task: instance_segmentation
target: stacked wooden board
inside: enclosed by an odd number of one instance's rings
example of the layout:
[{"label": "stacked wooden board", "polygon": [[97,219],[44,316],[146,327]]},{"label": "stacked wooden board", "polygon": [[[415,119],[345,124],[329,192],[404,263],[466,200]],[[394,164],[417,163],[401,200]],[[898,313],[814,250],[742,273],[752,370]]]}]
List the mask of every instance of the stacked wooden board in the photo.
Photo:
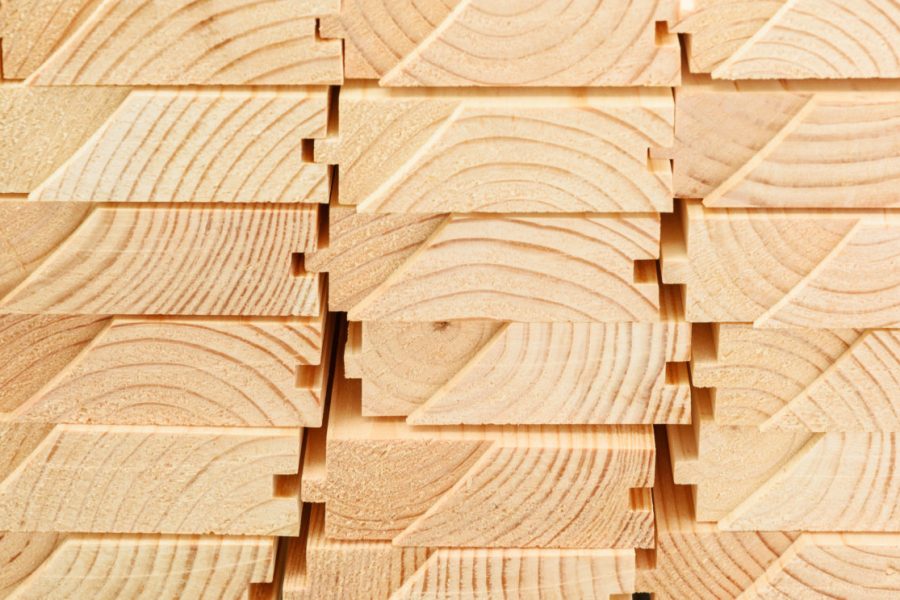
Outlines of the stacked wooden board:
[{"label": "stacked wooden board", "polygon": [[0,597],[25,598],[275,598],[281,585],[275,562],[278,537],[300,534],[299,469],[304,428],[321,426],[330,362],[330,326],[322,277],[304,270],[302,257],[318,248],[332,172],[308,158],[313,139],[327,136],[330,113],[329,85],[342,82],[341,44],[316,38],[316,16],[329,3],[137,1],[9,0],[0,9],[4,78],[0,88],[0,451]]},{"label": "stacked wooden board", "polygon": [[618,598],[641,592],[660,598],[893,598],[900,595],[900,449],[900,16],[897,1],[688,0],[8,0],[0,6],[0,499],[0,597],[334,599]]}]

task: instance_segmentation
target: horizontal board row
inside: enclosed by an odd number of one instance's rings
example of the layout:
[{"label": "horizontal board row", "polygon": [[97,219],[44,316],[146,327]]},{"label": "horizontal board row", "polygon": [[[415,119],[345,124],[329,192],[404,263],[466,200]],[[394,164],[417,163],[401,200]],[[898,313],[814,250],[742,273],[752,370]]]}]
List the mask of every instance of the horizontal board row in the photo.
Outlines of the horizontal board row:
[{"label": "horizontal board row", "polygon": [[727,209],[707,208],[697,201],[686,201],[675,214],[664,218],[660,272],[665,283],[683,285],[686,317],[691,322],[751,323],[760,328],[798,328],[863,329],[896,328],[900,325],[900,214],[895,210],[823,210]]},{"label": "horizontal board row", "polygon": [[900,557],[900,533],[730,532],[694,520],[690,488],[673,484],[664,440],[660,440],[660,461],[653,492],[657,529],[654,548],[645,550],[600,548],[586,549],[402,547],[386,541],[333,539],[327,536],[327,506],[312,504],[305,536],[288,541],[283,591],[285,600],[335,600],[349,596],[363,600],[451,600],[461,598],[577,598],[585,600],[605,600],[636,592],[652,593],[656,598],[676,600],[712,600],[819,597],[873,598],[888,600],[900,593],[900,580],[893,566]]},{"label": "horizontal board row", "polygon": [[185,598],[228,600],[276,600],[282,571],[276,563],[276,539],[271,537],[246,536],[242,537],[92,534],[16,533],[0,533],[0,554],[4,559],[3,573],[0,577],[0,597],[21,600],[67,600],[85,598],[100,600],[117,600],[123,598],[146,600],[178,600]]},{"label": "horizontal board row", "polygon": [[693,76],[674,92],[653,88],[528,90],[385,89],[361,81],[341,87],[339,102],[331,109],[326,88],[146,88],[2,86],[0,99],[0,193],[27,194],[31,200],[111,202],[328,202],[333,165],[340,165],[338,201],[364,212],[413,213],[467,212],[671,212],[673,196],[702,198],[709,207],[862,208],[893,207],[900,203],[900,147],[895,143],[900,125],[900,88],[893,82],[715,83]]},{"label": "horizontal board row", "polygon": [[668,426],[675,483],[692,486],[697,520],[716,523],[720,529],[732,531],[879,531],[900,532],[900,476],[893,467],[900,458],[896,431],[761,431],[755,427],[727,426],[716,423],[708,394],[695,389],[693,395],[692,424]]},{"label": "horizontal board row", "polygon": [[0,314],[280,316],[319,316],[324,299],[324,283],[319,275],[303,270],[303,255],[316,249],[327,224],[327,211],[314,205],[276,207],[237,205],[233,206],[92,204],[0,201]]},{"label": "horizontal board row", "polygon": [[303,428],[198,427],[61,424],[57,425],[0,423],[0,531],[30,532],[133,533],[251,535],[295,535],[299,530],[299,465]]},{"label": "horizontal board row", "polygon": [[660,323],[524,323],[489,321],[454,321],[414,323],[373,321],[351,324],[344,358],[348,377],[362,380],[361,414],[368,417],[405,417],[411,425],[488,424],[639,424],[690,423],[690,385],[686,362],[691,359],[691,325],[684,320],[679,297],[672,289],[664,289]]},{"label": "horizontal board row", "polygon": [[0,316],[0,420],[10,423],[220,427],[318,427],[322,423],[330,359],[331,322],[324,313],[316,318],[263,319],[22,315]]},{"label": "horizontal board row", "polygon": [[436,0],[276,0],[263,5],[253,0],[193,5],[187,0],[167,0],[148,6],[146,0],[101,1],[97,0],[8,0],[0,11],[4,77],[42,85],[338,84],[347,79],[377,79],[382,86],[675,86],[680,82],[681,60],[678,34],[686,34],[688,63],[692,72],[706,72],[723,79],[888,78],[900,75],[900,47],[896,29],[900,10],[891,0],[845,0],[839,5],[821,5],[815,0],[755,2],[750,9],[742,0],[583,0],[573,3],[552,0],[524,6],[514,1],[471,0],[460,4]]},{"label": "horizontal board row", "polygon": [[28,195],[29,200],[103,202],[146,202],[317,203],[328,202],[332,168],[312,161],[312,140],[328,134],[329,94],[326,88],[248,88],[235,89],[74,87],[37,88],[21,85],[0,86],[0,193]]},{"label": "horizontal board row", "polygon": [[688,201],[676,215],[640,214],[616,215],[369,215],[347,207],[331,206],[329,246],[306,256],[308,270],[329,273],[329,309],[348,312],[351,321],[438,321],[468,319],[531,322],[644,322],[660,320],[660,290],[655,261],[661,253],[662,281],[683,286],[685,312],[688,322],[753,322],[763,328],[896,328],[900,320],[900,213],[885,210],[805,211],[710,209]]}]

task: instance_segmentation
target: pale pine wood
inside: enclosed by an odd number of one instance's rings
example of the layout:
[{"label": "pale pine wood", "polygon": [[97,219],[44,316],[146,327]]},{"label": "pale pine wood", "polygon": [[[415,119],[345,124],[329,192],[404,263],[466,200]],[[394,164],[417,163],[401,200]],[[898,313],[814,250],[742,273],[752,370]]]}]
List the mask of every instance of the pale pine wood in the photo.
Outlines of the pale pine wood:
[{"label": "pale pine wood", "polygon": [[688,54],[691,71],[712,72],[713,77],[725,79],[810,79],[839,78],[888,78],[900,76],[900,36],[898,30],[900,7],[894,0],[756,0],[694,0],[681,3],[681,11],[671,31],[689,34]]},{"label": "pale pine wood", "polygon": [[690,487],[676,486],[672,479],[671,465],[665,440],[657,437],[659,460],[653,492],[657,529],[656,548],[644,552],[638,560],[636,591],[653,593],[654,598],[676,600],[724,600],[736,598],[762,576],[768,566],[774,564],[791,546],[798,536],[797,532],[742,532],[722,531],[713,523],[700,522],[695,519]]},{"label": "pale pine wood", "polygon": [[292,538],[288,541],[284,584],[283,588],[284,600],[342,600],[346,598],[357,600],[388,600],[403,583],[423,566],[434,550],[423,548],[402,548],[385,541],[355,541],[340,540],[326,537],[324,523],[324,507],[320,504],[313,504],[310,511],[308,529],[305,537]]},{"label": "pale pine wood", "polygon": [[749,588],[739,597],[743,600],[758,598],[794,598],[817,597],[861,598],[887,600],[895,598],[900,594],[900,574],[896,567],[900,554],[900,535],[864,533],[806,533],[799,537],[789,549]]},{"label": "pale pine wood", "polygon": [[410,424],[594,424],[687,423],[690,419],[690,390],[686,368],[673,363],[689,360],[691,326],[683,320],[678,294],[668,291],[664,297],[662,323],[499,323],[476,321],[424,323],[366,322],[350,326],[360,339],[349,338],[344,359],[357,370],[350,376],[362,379],[362,411],[365,416],[407,416]]},{"label": "pale pine wood", "polygon": [[691,370],[694,386],[711,388],[717,424],[757,426],[764,430],[801,429],[811,431],[900,431],[900,386],[900,332],[887,330],[758,329],[749,325],[723,324],[694,328]]},{"label": "pale pine wood", "polygon": [[13,585],[0,588],[0,596],[24,600],[59,600],[81,598],[112,600],[123,598],[147,599],[214,598],[237,600],[245,597],[252,585],[272,580],[275,555],[275,538],[244,537],[122,535],[104,535],[12,533],[0,536],[0,555],[40,546],[43,552],[16,556],[12,572],[22,569],[21,578]]},{"label": "pale pine wood", "polygon": [[788,211],[705,208],[697,202],[685,202],[679,218],[665,223],[668,230],[662,250],[662,278],[665,283],[685,285],[685,307],[687,319],[693,322],[753,322],[757,327],[856,328],[895,328],[900,326],[900,221],[900,212],[884,210],[829,211],[823,210]]},{"label": "pale pine wood", "polygon": [[[411,427],[398,419],[367,419],[360,416],[359,382],[343,379],[342,369],[336,374],[329,419],[326,456],[326,536],[344,539],[390,540],[401,546],[576,548],[632,548],[652,545],[653,531],[652,505],[647,488],[653,477],[654,446],[650,427],[433,427]],[[504,506],[501,514],[490,507],[498,503]]]},{"label": "pale pine wood", "polygon": [[[275,1],[243,0],[196,4],[183,0],[103,0],[81,7],[85,13],[67,26],[65,33],[54,31],[59,39],[53,52],[27,78],[30,83],[38,85],[102,85],[279,84],[283,85],[338,84],[342,81],[341,48],[340,42],[318,39],[316,16],[335,11],[338,3],[333,0]],[[27,5],[25,10],[11,12],[18,20],[7,25],[25,43],[40,36],[40,22],[32,24],[26,21],[32,14],[27,0],[13,0],[18,5]]]},{"label": "pale pine wood", "polygon": [[311,511],[309,531],[304,549],[302,539],[290,540],[285,582],[285,600],[325,600],[351,597],[360,600],[452,600],[501,597],[516,598],[577,598],[581,600],[607,600],[612,594],[629,593],[634,590],[635,562],[633,550],[593,550],[402,548],[386,542],[337,540],[326,538],[324,532],[324,512],[320,505],[314,505]]},{"label": "pale pine wood", "polygon": [[323,36],[344,38],[346,77],[351,78],[376,78],[385,86],[531,86],[678,85],[681,59],[677,38],[655,24],[674,17],[674,3],[668,0],[579,0],[575,2],[552,0],[524,5],[516,0],[429,0],[425,1],[347,0],[342,3],[339,16],[323,18]]},{"label": "pale pine wood", "polygon": [[28,533],[4,532],[0,535],[0,561],[3,565],[0,575],[0,598],[7,598],[43,563],[51,556],[64,537],[64,534],[50,533]]},{"label": "pale pine wood", "polygon": [[900,532],[900,499],[896,474],[891,467],[900,457],[895,433],[843,432],[818,433],[798,432],[761,432],[754,428],[718,426],[713,420],[709,405],[702,406],[702,392],[695,392],[694,421],[692,427],[670,426],[669,437],[676,483],[693,485],[697,519],[717,522],[721,529],[743,531],[772,530]]},{"label": "pale pine wood", "polygon": [[[303,140],[325,136],[328,117],[328,94],[325,88],[231,90],[227,88],[196,90],[162,89],[133,91],[110,117],[49,177],[34,188],[15,190],[28,192],[31,200],[110,202],[328,202],[330,183],[330,168],[304,159]],[[29,135],[41,134],[44,107],[39,104],[33,105],[37,130],[24,132]],[[49,92],[70,98],[72,88],[52,88]],[[67,130],[55,130],[51,137],[67,138]],[[12,102],[21,103],[28,98],[13,98]]]},{"label": "pale pine wood", "polygon": [[340,91],[340,136],[315,142],[317,161],[340,165],[339,202],[356,205],[359,212],[422,213],[455,212],[615,212],[670,211],[673,205],[670,162],[647,158],[651,147],[668,147],[673,144],[674,106],[670,89],[522,90],[384,89],[371,82],[351,82]]},{"label": "pale pine wood", "polygon": [[293,270],[293,254],[314,250],[318,239],[318,208],[314,205],[277,208],[244,206],[229,208],[163,206],[158,208],[115,206],[94,207],[79,203],[38,203],[2,202],[0,212],[0,312],[16,314],[90,314],[316,316],[320,311],[320,276]]},{"label": "pale pine wood", "polygon": [[[128,90],[115,88],[36,88],[20,85],[5,85],[0,85],[0,193],[16,193],[27,194],[53,173],[94,135],[115,112],[128,95]],[[34,4],[44,4],[39,0],[35,0]],[[0,25],[4,21],[0,15]]]},{"label": "pale pine wood", "polygon": [[143,319],[30,315],[0,316],[0,414],[7,420],[27,422],[141,425],[317,427],[321,425],[329,356],[324,343],[326,320],[324,313],[315,319]]},{"label": "pale pine wood", "polygon": [[897,207],[900,202],[900,86],[895,82],[757,82],[747,83],[711,82],[706,78],[690,77],[675,92],[677,101],[676,138],[673,155],[675,187],[677,196],[702,198],[707,207],[857,208]]},{"label": "pale pine wood", "polygon": [[71,33],[96,9],[102,0],[9,0],[0,5],[0,48],[2,48],[2,74],[5,79],[19,80],[27,78],[62,42]]},{"label": "pale pine wood", "polygon": [[311,272],[328,271],[332,294],[329,302],[330,310],[346,310],[350,320],[433,321],[460,319],[514,320],[524,322],[659,321],[659,290],[655,265],[649,262],[659,254],[659,214],[565,216],[501,215],[445,215],[441,217],[402,215],[369,215],[332,210],[328,248],[312,254],[305,264]]},{"label": "pale pine wood", "polygon": [[227,428],[4,424],[0,430],[0,447],[5,455],[0,480],[0,530],[34,532],[66,531],[108,533],[178,533],[256,535],[289,535],[298,532],[300,515],[296,483],[300,457],[301,429],[284,428]]}]

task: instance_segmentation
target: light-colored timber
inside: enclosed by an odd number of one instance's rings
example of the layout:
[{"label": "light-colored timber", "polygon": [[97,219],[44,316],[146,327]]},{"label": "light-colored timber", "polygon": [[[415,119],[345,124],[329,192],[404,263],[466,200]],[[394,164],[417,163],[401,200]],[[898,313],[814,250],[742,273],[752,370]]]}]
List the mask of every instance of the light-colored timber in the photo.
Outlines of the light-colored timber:
[{"label": "light-colored timber", "polygon": [[378,79],[381,86],[625,86],[634,85],[667,86],[678,85],[680,73],[680,49],[676,35],[669,33],[665,22],[675,17],[675,3],[671,0],[579,0],[575,2],[556,0],[524,3],[514,0],[343,0],[339,15],[322,17],[322,36],[344,39],[345,74],[348,79]]},{"label": "light-colored timber", "polygon": [[101,202],[160,202],[327,203],[331,184],[330,166],[312,163],[311,153],[304,149],[311,139],[327,135],[328,95],[326,88],[211,88],[193,89],[163,88],[135,90],[127,93],[119,88],[68,87],[38,88],[21,85],[0,86],[0,192],[28,194],[30,200]]},{"label": "light-colored timber", "polygon": [[[325,500],[325,530],[328,537],[349,540],[391,540],[395,545],[418,547],[633,548],[653,545],[652,505],[648,488],[653,479],[654,444],[651,427],[558,426],[554,427],[411,427],[400,419],[367,419],[360,415],[359,382],[345,379],[339,367],[332,394],[325,453],[326,473],[315,489]],[[502,513],[492,509],[502,505]]]},{"label": "light-colored timber", "polygon": [[229,319],[141,318],[40,315],[0,315],[0,418],[13,422],[194,426],[319,427],[322,421],[330,355],[325,313],[314,319]]},{"label": "light-colored timber", "polygon": [[452,600],[501,597],[514,598],[578,598],[582,600],[608,600],[611,596],[634,592],[635,566],[635,550],[581,550],[445,548],[403,548],[384,541],[352,541],[329,539],[324,534],[324,511],[322,505],[312,505],[307,539],[295,538],[289,542],[284,587],[284,600],[337,600],[350,597],[359,600]]},{"label": "light-colored timber", "polygon": [[660,292],[654,260],[659,254],[659,214],[597,215],[375,215],[358,213],[351,207],[330,206],[329,246],[306,257],[306,268],[312,272],[329,272],[330,310],[347,311],[350,321],[438,321],[460,319],[482,319],[529,322],[660,321]]},{"label": "light-colored timber", "polygon": [[475,212],[647,212],[672,210],[671,168],[667,160],[649,158],[649,149],[673,145],[674,107],[671,90],[654,88],[529,90],[479,89],[385,89],[372,82],[353,82],[341,88],[339,100],[340,136],[315,142],[315,160],[340,166],[338,202],[357,206],[359,212],[410,213]]},{"label": "light-colored timber", "polygon": [[322,285],[320,277],[297,268],[298,257],[318,246],[318,205],[279,207],[247,206],[214,207],[207,205],[138,207],[115,205],[2,201],[0,207],[0,310],[4,314],[56,314],[317,316],[320,312]]},{"label": "light-colored timber", "polygon": [[763,328],[900,328],[900,210],[806,210],[800,211],[706,208],[698,202],[685,202],[677,215],[666,219],[667,232],[662,243],[662,279],[666,284],[684,284],[686,318],[693,322],[726,322],[751,323]]},{"label": "light-colored timber", "polygon": [[337,84],[342,82],[342,54],[340,42],[321,39],[317,34],[317,16],[338,11],[337,0],[231,0],[201,3],[179,0],[7,0],[0,11],[0,37],[2,41],[4,78],[25,79],[33,85],[282,85]]},{"label": "light-colored timber", "polygon": [[657,522],[657,537],[655,549],[643,552],[638,561],[637,590],[652,593],[655,598],[675,600],[716,600],[774,598],[875,598],[886,600],[900,594],[900,575],[894,567],[900,554],[900,533],[803,533],[788,531],[724,531],[715,524],[695,521],[690,487],[673,485],[666,443],[658,439],[660,459],[653,491]]},{"label": "light-colored timber", "polygon": [[762,430],[853,431],[900,431],[900,332],[893,330],[759,329],[747,324],[717,323],[710,326],[694,326],[691,367],[692,383],[699,387],[709,388],[717,424],[724,425],[757,426]]},{"label": "light-colored timber", "polygon": [[298,476],[302,428],[228,428],[21,424],[0,425],[0,447],[3,469],[0,473],[0,530],[18,532],[66,532],[255,535],[295,535],[300,527]]},{"label": "light-colored timber", "polygon": [[897,81],[780,82],[711,82],[708,78],[691,76],[675,91],[677,112],[673,158],[675,194],[684,198],[702,198],[706,207],[800,208],[887,208],[900,206],[900,85]]},{"label": "light-colored timber", "polygon": [[721,529],[740,531],[776,531],[795,530],[825,532],[900,532],[900,486],[893,466],[900,458],[895,432],[841,432],[813,433],[802,431],[780,431],[762,432],[754,427],[721,426],[715,423],[710,402],[702,390],[694,390],[693,422],[692,426],[669,426],[669,442],[676,484],[693,485],[697,520],[716,521]]},{"label": "light-colored timber", "polygon": [[409,423],[419,425],[472,424],[627,424],[688,423],[690,419],[690,385],[685,362],[690,358],[691,325],[684,321],[678,293],[664,289],[661,323],[496,323],[488,321],[405,323],[371,321],[351,324],[344,358],[348,374],[362,383],[362,415],[367,416],[406,416]]},{"label": "light-colored timber", "polygon": [[258,589],[270,584],[274,576],[276,539],[269,537],[245,536],[226,537],[105,534],[3,533],[0,537],[0,552],[4,567],[0,580],[0,597],[18,600],[64,600],[83,598],[102,600],[137,599],[144,600],[194,598],[215,598],[225,600],[258,600]]},{"label": "light-colored timber", "polygon": [[689,67],[692,72],[711,72],[716,79],[823,79],[846,78],[900,78],[900,5],[894,0],[681,0],[679,15],[671,30],[688,35],[687,52]]}]

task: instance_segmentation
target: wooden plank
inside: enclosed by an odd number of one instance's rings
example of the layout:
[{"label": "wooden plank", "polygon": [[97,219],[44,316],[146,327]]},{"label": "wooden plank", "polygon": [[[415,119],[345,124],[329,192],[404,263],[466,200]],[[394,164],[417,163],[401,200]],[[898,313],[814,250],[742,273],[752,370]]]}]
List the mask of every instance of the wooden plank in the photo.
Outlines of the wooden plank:
[{"label": "wooden plank", "polygon": [[461,319],[485,319],[526,322],[659,321],[659,291],[654,260],[659,252],[659,214],[562,216],[498,215],[364,215],[347,208],[331,206],[329,247],[308,257],[306,267],[312,272],[327,271],[332,292],[329,309],[347,311],[349,320],[438,321]]},{"label": "wooden plank", "polygon": [[0,596],[26,600],[60,600],[66,598],[93,598],[99,600],[111,600],[122,598],[175,600],[187,597],[203,597],[239,600],[255,585],[272,579],[275,556],[275,539],[270,537],[159,536],[149,535],[107,535],[19,533],[6,533],[0,536],[0,555],[14,557],[11,563],[4,562],[4,585],[0,584]]},{"label": "wooden plank", "polygon": [[2,154],[0,192],[29,194],[30,200],[104,202],[251,202],[276,203],[328,202],[331,168],[313,162],[304,147],[312,138],[326,135],[329,102],[327,88],[181,89],[167,88],[130,91],[114,88],[46,87],[0,86],[0,148]]},{"label": "wooden plank", "polygon": [[315,249],[318,236],[318,208],[314,205],[278,208],[243,206],[231,208],[94,206],[78,203],[9,202],[0,202],[0,311],[11,314],[249,315],[260,316],[317,316],[320,311],[320,284],[319,275],[296,271],[294,255]]},{"label": "wooden plank", "polygon": [[681,56],[677,37],[667,32],[663,22],[674,16],[674,3],[667,0],[636,1],[630,0],[562,2],[554,1],[524,6],[517,2],[482,0],[449,3],[441,0],[389,2],[385,0],[348,0],[342,3],[340,15],[323,19],[323,36],[344,38],[346,77],[353,78],[379,79],[382,86],[577,86],[678,85]]},{"label": "wooden plank", "polygon": [[284,590],[284,600],[326,600],[350,597],[361,600],[412,600],[424,598],[575,597],[587,600],[608,600],[612,594],[629,593],[634,589],[635,565],[633,550],[580,550],[445,548],[402,548],[385,541],[349,541],[326,538],[324,530],[324,511],[320,505],[312,505],[309,533],[306,540],[295,538],[290,540]]},{"label": "wooden plank", "polygon": [[670,89],[563,89],[559,90],[449,89],[386,89],[364,80],[343,86],[340,93],[340,135],[315,142],[316,161],[340,165],[339,202],[356,206],[360,212],[418,213],[463,212],[629,212],[673,210],[670,161],[648,158],[649,149],[673,145],[674,105]]},{"label": "wooden plank", "polygon": [[[900,213],[893,211],[859,210],[849,211],[709,209],[696,202],[686,202],[681,212],[680,233],[668,235],[662,248],[663,262],[662,276],[665,283],[685,285],[687,320],[694,322],[753,322],[757,327],[846,328],[896,328],[900,323],[900,269],[895,268],[900,257]],[[678,259],[667,267],[665,256],[670,253]]]},{"label": "wooden plank", "polygon": [[832,533],[808,533],[802,535],[740,598],[745,599],[769,597],[824,597],[869,598],[883,600],[895,599],[900,593],[900,577],[895,569],[900,553],[900,536],[893,534],[858,533],[854,534]]},{"label": "wooden plank", "polygon": [[320,427],[322,421],[329,357],[325,343],[326,314],[313,319],[207,319],[21,315],[0,316],[0,416],[7,421],[24,422],[140,425]]},{"label": "wooden plank", "polygon": [[0,430],[0,451],[5,459],[0,477],[0,528],[5,531],[40,532],[154,533],[246,535],[289,535],[299,531],[298,473],[300,456],[301,428],[220,428],[131,426],[3,424]]},{"label": "wooden plank", "polygon": [[[645,426],[621,427],[575,426],[537,427],[412,427],[398,419],[366,419],[360,415],[359,382],[345,379],[338,371],[332,397],[327,438],[325,495],[327,536],[340,539],[392,540],[395,545],[422,547],[631,548],[651,546],[653,538],[652,505],[647,488],[653,476],[654,447],[651,428]],[[490,507],[502,505],[500,512]]]},{"label": "wooden plank", "polygon": [[707,78],[691,77],[675,91],[677,102],[676,136],[673,157],[676,194],[681,197],[702,198],[707,207],[864,208],[898,207],[900,200],[900,85],[893,81],[861,82],[754,82],[748,83],[710,82]]},{"label": "wooden plank", "polygon": [[328,96],[326,88],[296,88],[291,90],[263,88],[235,91],[173,89],[131,92],[122,104],[72,156],[41,184],[30,190],[29,199],[50,201],[139,202],[250,202],[277,203],[328,202],[331,181],[330,168],[304,158],[304,140],[325,136],[328,116]]},{"label": "wooden plank", "polygon": [[900,390],[896,383],[900,378],[900,332],[887,330],[757,329],[749,325],[720,323],[694,329],[691,369],[693,385],[711,389],[717,423],[725,425],[757,426],[764,430],[800,429],[810,431],[895,431],[899,429]]},{"label": "wooden plank", "polygon": [[1,17],[4,48],[4,73],[11,78],[24,78],[36,85],[214,85],[272,84],[284,85],[337,84],[342,82],[341,43],[318,38],[316,17],[337,11],[336,0],[278,0],[262,3],[257,0],[229,0],[225,2],[195,4],[187,0],[98,0],[53,0],[47,3],[30,0],[9,0]]},{"label": "wooden plank", "polygon": [[717,522],[721,529],[740,531],[781,530],[875,532],[900,532],[900,516],[896,473],[889,467],[900,458],[895,433],[843,432],[816,433],[800,432],[761,432],[755,428],[719,426],[715,423],[708,402],[704,403],[702,392],[695,391],[694,423],[691,427],[669,426],[669,440],[676,483],[693,485],[697,519]]},{"label": "wooden plank", "polygon": [[892,0],[843,0],[839,2],[821,2],[817,0],[762,0],[749,3],[743,0],[694,0],[682,3],[680,14],[671,31],[689,35],[688,54],[690,70],[694,72],[711,72],[714,77],[725,79],[781,79],[894,78],[900,76],[900,42],[896,25],[900,20],[900,7]]},{"label": "wooden plank", "polygon": [[367,322],[350,325],[359,331],[361,340],[347,345],[344,359],[358,370],[351,376],[362,379],[362,415],[367,416],[407,416],[410,424],[627,424],[688,423],[690,419],[690,390],[686,368],[676,363],[689,360],[691,325],[684,321],[678,294],[664,290],[663,319],[660,323],[497,323],[486,321],[419,323]]}]

